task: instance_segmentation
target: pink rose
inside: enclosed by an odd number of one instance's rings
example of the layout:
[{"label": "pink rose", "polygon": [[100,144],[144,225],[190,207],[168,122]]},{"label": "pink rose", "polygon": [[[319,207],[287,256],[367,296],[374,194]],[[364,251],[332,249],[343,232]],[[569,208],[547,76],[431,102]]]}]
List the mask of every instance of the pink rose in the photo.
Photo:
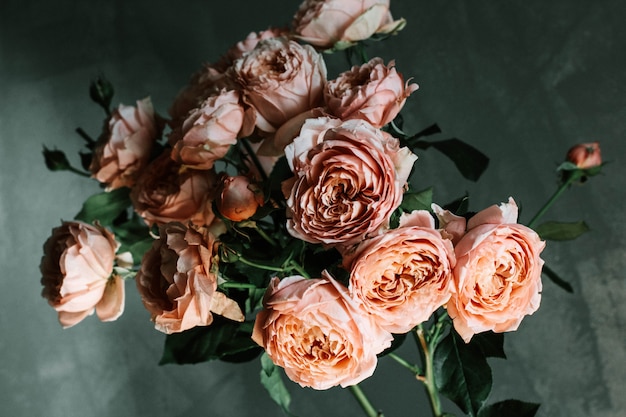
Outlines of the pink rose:
[{"label": "pink rose", "polygon": [[65,328],[73,326],[95,311],[101,321],[114,321],[123,313],[125,292],[123,279],[113,273],[114,266],[118,245],[112,233],[97,224],[91,225],[77,221],[68,221],[53,230],[51,235],[44,244],[44,253],[40,266],[43,287],[42,295],[57,312],[60,323]]},{"label": "pink rose", "polygon": [[373,315],[378,325],[392,333],[406,333],[419,324],[429,319],[432,313],[447,302],[454,290],[452,271],[455,264],[454,249],[450,240],[442,238],[441,232],[434,228],[434,220],[428,211],[416,211],[408,215],[403,215],[399,227],[361,243],[344,265],[350,272],[350,292],[352,297],[357,300],[365,311]]},{"label": "pink rose", "polygon": [[391,33],[400,30],[405,24],[404,19],[394,21],[389,10],[389,0],[305,0],[301,5],[295,16],[292,24],[296,37],[303,41],[324,49],[334,47],[342,50],[358,41],[367,39],[376,33]]},{"label": "pink rose", "polygon": [[170,223],[159,226],[159,239],[154,242],[152,248],[145,253],[142,261],[141,268],[136,277],[136,284],[144,305],[150,313],[156,329],[167,334],[181,332],[196,326],[206,326],[212,323],[214,313],[239,322],[244,321],[244,315],[236,302],[228,298],[224,293],[217,291],[217,262],[214,251],[215,237],[205,228],[197,228],[187,227],[180,223]]},{"label": "pink rose", "polygon": [[238,59],[242,57],[254,49],[258,43],[264,40],[285,36],[288,34],[288,30],[277,28],[270,28],[259,32],[251,32],[245,39],[234,44],[221,58],[217,65],[217,67],[225,71]]},{"label": "pink rose", "polygon": [[454,269],[456,292],[448,303],[447,308],[456,330],[465,341],[469,342],[473,335],[486,331],[502,332],[516,330],[524,316],[532,314],[539,308],[542,287],[541,272],[543,261],[539,256],[545,244],[533,230],[517,223],[518,208],[511,197],[508,203],[492,206],[479,212],[468,221],[468,231],[457,244],[455,250],[457,263]]},{"label": "pink rose", "polygon": [[253,340],[264,348],[274,363],[284,368],[288,377],[302,386],[322,390],[338,385],[344,387],[356,384],[372,375],[377,364],[377,355],[390,345],[392,338],[391,334],[379,328],[368,315],[362,313],[349,297],[347,289],[337,282],[327,273],[323,273],[323,279],[308,279],[298,276],[272,280],[264,298],[264,309],[257,315],[252,336]]},{"label": "pink rose", "polygon": [[244,117],[244,109],[240,103],[240,95],[238,91],[232,90],[223,90],[218,94],[210,96],[201,106],[191,111],[179,130],[175,130],[170,137],[170,143],[173,147],[171,156],[177,162],[193,169],[211,169],[215,161],[224,157],[232,145],[236,144],[238,136],[243,127]]},{"label": "pink rose", "polygon": [[215,187],[216,175],[213,170],[200,171],[186,169],[171,159],[170,152],[165,151],[147,166],[138,179],[136,185],[131,191],[130,196],[134,209],[145,221],[148,225],[161,224],[173,221],[185,222],[189,221],[198,226],[209,225],[215,217],[211,207]]},{"label": "pink rose", "polygon": [[360,66],[355,66],[350,70],[342,73],[334,80],[327,82],[324,91],[324,96],[329,112],[333,115],[344,120],[351,119],[362,119],[367,121],[375,127],[381,127],[392,121],[401,110],[408,96],[418,88],[417,84],[410,84],[404,81],[402,75],[397,72],[392,61],[386,66],[381,58],[375,58]]},{"label": "pink rose", "polygon": [[581,169],[588,169],[600,166],[602,163],[601,150],[598,142],[593,142],[591,143],[584,143],[576,145],[569,149],[566,158],[566,160],[572,163]]},{"label": "pink rose", "polygon": [[153,108],[150,98],[146,98],[137,102],[137,107],[121,105],[114,111],[108,122],[107,130],[97,143],[89,169],[97,180],[107,185],[108,190],[124,187],[132,187],[139,173],[148,162],[153,144],[157,140],[158,130]]},{"label": "pink rose", "polygon": [[295,177],[283,183],[283,191],[287,199],[288,215],[287,229],[293,236],[309,242],[330,246],[354,244],[388,226],[390,214],[400,205],[408,176],[417,157],[407,148],[399,148],[399,140],[361,120],[350,120],[328,130],[320,138],[318,125],[312,134],[303,127],[300,136],[285,148],[285,154]]},{"label": "pink rose", "polygon": [[326,79],[326,66],[321,56],[311,46],[304,46],[284,38],[272,38],[260,42],[255,49],[242,57],[233,64],[234,78],[243,88],[244,102],[251,106],[255,113],[256,125],[261,132],[269,133],[273,132],[290,118],[307,110],[320,106],[322,102],[322,89]]}]

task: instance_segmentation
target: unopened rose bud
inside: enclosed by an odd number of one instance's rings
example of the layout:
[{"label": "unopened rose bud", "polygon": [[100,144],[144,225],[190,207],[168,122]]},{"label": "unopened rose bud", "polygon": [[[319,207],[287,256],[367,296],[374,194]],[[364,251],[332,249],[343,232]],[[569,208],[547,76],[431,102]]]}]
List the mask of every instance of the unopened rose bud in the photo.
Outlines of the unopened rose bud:
[{"label": "unopened rose bud", "polygon": [[47,168],[52,171],[61,171],[70,169],[70,164],[67,158],[63,152],[59,150],[51,150],[43,146],[43,152],[45,163]]},{"label": "unopened rose bud", "polygon": [[244,176],[230,176],[224,175],[220,183],[216,204],[218,211],[226,218],[232,221],[239,222],[247,219],[254,215],[258,207],[263,205],[263,194],[259,187],[252,183],[248,177]]},{"label": "unopened rose bud", "polygon": [[102,76],[99,76],[98,78],[91,82],[89,92],[91,99],[105,109],[105,111],[109,112],[110,105],[114,94],[114,89],[111,83]]},{"label": "unopened rose bud", "polygon": [[598,142],[594,142],[590,143],[584,143],[573,146],[568,152],[566,157],[567,161],[573,163],[580,169],[588,169],[600,166],[602,163],[601,152],[600,147]]}]

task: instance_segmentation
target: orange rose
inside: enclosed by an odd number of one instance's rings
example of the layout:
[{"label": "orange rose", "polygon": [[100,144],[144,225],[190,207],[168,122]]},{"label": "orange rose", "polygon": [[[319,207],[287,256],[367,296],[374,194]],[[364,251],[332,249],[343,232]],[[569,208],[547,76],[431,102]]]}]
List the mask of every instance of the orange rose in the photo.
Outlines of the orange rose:
[{"label": "orange rose", "polygon": [[347,289],[337,282],[327,273],[323,273],[323,279],[308,279],[298,276],[272,280],[264,298],[264,309],[257,315],[252,336],[253,340],[264,348],[274,363],[284,368],[287,376],[302,386],[322,390],[339,385],[343,387],[356,384],[372,375],[377,364],[377,355],[391,344],[392,335],[378,327],[368,315],[362,313],[348,295]]},{"label": "orange rose", "polygon": [[264,202],[262,190],[256,184],[252,183],[248,177],[244,176],[230,176],[223,174],[219,180],[218,189],[216,199],[216,205],[218,212],[228,219],[237,222],[245,220],[254,215],[258,207],[263,205]]},{"label": "orange rose", "polygon": [[588,169],[600,166],[602,163],[601,150],[598,142],[593,142],[591,143],[584,143],[576,145],[570,148],[566,156],[567,161],[571,162],[581,169]]},{"label": "orange rose", "polygon": [[343,262],[350,273],[350,293],[366,311],[374,316],[378,325],[392,333],[405,333],[429,318],[433,312],[446,303],[454,290],[452,272],[455,262],[454,249],[450,240],[442,238],[441,232],[434,228],[434,220],[428,211],[416,211],[408,215],[403,215],[399,227],[361,243],[353,254]]},{"label": "orange rose", "polygon": [[401,202],[407,179],[417,157],[407,148],[400,148],[398,140],[361,120],[350,120],[328,130],[320,138],[318,126],[313,126],[313,134],[308,133],[304,126],[299,137],[285,148],[285,155],[296,177],[283,182],[283,191],[287,199],[288,215],[287,228],[293,236],[312,243],[321,243],[328,246],[346,246],[357,243],[365,237],[372,235],[388,225],[390,215]]},{"label": "orange rose", "polygon": [[184,331],[196,326],[205,326],[212,323],[214,313],[236,321],[244,321],[244,316],[236,302],[217,290],[217,265],[214,252],[215,237],[205,228],[195,229],[179,223],[168,223],[159,227],[160,238],[154,242],[152,248],[146,252],[142,261],[141,268],[135,279],[143,304],[150,313],[156,329],[167,334]]},{"label": "orange rose", "polygon": [[324,97],[329,113],[343,120],[352,119],[364,119],[374,126],[380,128],[393,120],[401,110],[408,96],[418,88],[417,84],[405,82],[401,74],[396,71],[393,60],[386,66],[381,58],[374,58],[360,66],[355,66],[350,70],[342,73],[334,80],[329,81],[326,85],[324,91]]},{"label": "orange rose", "polygon": [[244,102],[248,104],[255,112],[256,125],[261,132],[269,133],[273,132],[289,119],[307,110],[320,106],[322,102],[322,89],[326,79],[326,66],[321,56],[310,46],[302,45],[284,38],[271,38],[258,43],[255,49],[245,55],[233,64],[233,77],[242,86]]},{"label": "orange rose", "polygon": [[394,21],[389,10],[389,0],[305,0],[302,4],[294,17],[292,25],[297,38],[323,49],[334,47],[342,50],[358,41],[367,39],[376,33],[390,33],[400,30],[405,24],[404,19]]},{"label": "orange rose", "polygon": [[185,169],[171,159],[170,152],[166,151],[148,165],[138,180],[136,185],[131,191],[130,196],[134,209],[145,221],[148,225],[161,224],[172,221],[189,222],[199,226],[211,224],[215,216],[211,207],[212,199],[215,187],[216,175],[214,171],[210,170],[202,171]]},{"label": "orange rose", "polygon": [[108,128],[105,135],[97,142],[89,169],[97,180],[107,185],[107,189],[111,190],[122,187],[132,187],[139,173],[148,162],[153,144],[157,139],[158,131],[153,108],[150,98],[146,98],[137,102],[137,107],[121,105],[114,111],[108,122]]},{"label": "orange rose", "polygon": [[513,331],[517,329],[524,316],[532,314],[539,308],[542,287],[541,272],[543,261],[539,256],[545,244],[533,230],[517,223],[518,208],[511,197],[508,202],[498,206],[494,205],[478,213],[469,220],[467,233],[460,239],[455,248],[457,263],[454,269],[456,292],[447,304],[448,311],[456,330],[467,343],[474,334],[490,330],[497,332]]},{"label": "orange rose", "polygon": [[52,234],[44,244],[44,253],[40,266],[42,277],[41,282],[44,287],[42,295],[57,312],[60,323],[65,328],[73,326],[95,311],[101,321],[114,321],[123,313],[125,292],[123,279],[113,274],[115,255],[118,245],[112,233],[97,224],[91,225],[77,221],[68,221],[53,230]]}]

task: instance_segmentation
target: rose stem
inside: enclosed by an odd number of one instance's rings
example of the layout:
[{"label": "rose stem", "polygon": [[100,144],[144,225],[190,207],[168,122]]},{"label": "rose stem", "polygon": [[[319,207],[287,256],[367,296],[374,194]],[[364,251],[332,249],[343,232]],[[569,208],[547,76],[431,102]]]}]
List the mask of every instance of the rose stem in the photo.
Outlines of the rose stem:
[{"label": "rose stem", "polygon": [[423,379],[419,378],[424,384],[428,395],[431,408],[435,417],[442,417],[441,405],[437,388],[435,383],[433,369],[433,360],[432,353],[434,352],[434,348],[438,340],[438,334],[428,343],[424,334],[424,327],[420,324],[417,329],[416,332],[418,339],[423,351],[424,356],[425,374]]},{"label": "rose stem", "polygon": [[565,182],[563,182],[550,198],[528,223],[528,227],[532,228],[535,224],[548,210],[567,188],[575,181],[581,178],[584,174],[582,170],[575,170],[568,178]]},{"label": "rose stem", "polygon": [[393,353],[390,353],[385,356],[387,356],[393,360],[413,373],[416,377],[416,378],[420,379],[422,372],[420,368],[416,365],[410,363],[403,358]]},{"label": "rose stem", "polygon": [[359,386],[356,384],[348,387],[349,390],[362,408],[365,413],[368,417],[384,417],[384,415],[380,412],[375,409],[365,394]]},{"label": "rose stem", "polygon": [[246,139],[242,139],[238,142],[242,143],[247,153],[247,156],[252,160],[254,164],[257,168],[258,169],[263,181],[269,180],[268,179],[268,177],[262,165],[258,159],[256,154]]}]

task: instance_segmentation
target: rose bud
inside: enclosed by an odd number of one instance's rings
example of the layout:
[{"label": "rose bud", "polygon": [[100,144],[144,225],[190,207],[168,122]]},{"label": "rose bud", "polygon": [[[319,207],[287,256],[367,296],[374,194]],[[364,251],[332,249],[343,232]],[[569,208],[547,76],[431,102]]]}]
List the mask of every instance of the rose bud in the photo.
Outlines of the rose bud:
[{"label": "rose bud", "polygon": [[245,176],[233,176],[223,175],[219,184],[216,202],[217,209],[225,218],[236,222],[245,220],[254,215],[258,207],[263,205],[263,193],[257,185],[251,182],[249,178]]},{"label": "rose bud", "polygon": [[601,152],[600,147],[598,142],[594,142],[590,143],[584,143],[576,145],[569,149],[566,158],[567,161],[573,163],[580,169],[588,169],[600,166],[602,163]]}]

